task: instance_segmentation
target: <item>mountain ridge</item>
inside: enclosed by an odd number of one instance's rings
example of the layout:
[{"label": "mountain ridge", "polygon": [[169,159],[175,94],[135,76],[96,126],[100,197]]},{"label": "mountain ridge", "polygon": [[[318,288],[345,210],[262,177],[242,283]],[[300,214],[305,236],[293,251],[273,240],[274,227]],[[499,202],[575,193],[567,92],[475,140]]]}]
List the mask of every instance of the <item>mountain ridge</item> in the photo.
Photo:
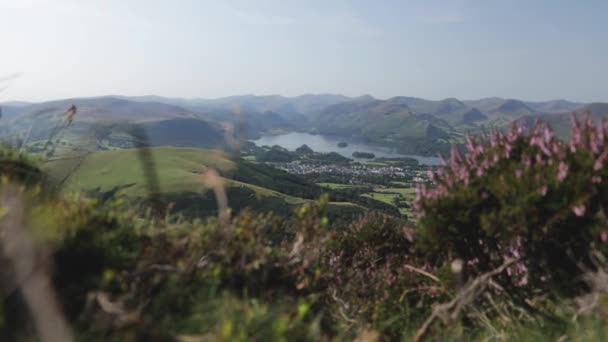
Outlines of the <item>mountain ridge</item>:
[{"label": "mountain ridge", "polygon": [[[602,104],[588,104],[562,100],[540,101],[527,101],[496,97],[473,100],[462,100],[452,97],[439,100],[432,100],[407,96],[397,96],[386,99],[379,99],[369,95],[352,97],[336,94],[309,94],[290,97],[279,95],[239,95],[212,99],[196,98],[173,98],[154,95],[134,96],[111,95],[96,97],[62,99],[37,103],[20,103],[10,102],[0,103],[5,116],[0,122],[0,135],[5,135],[16,127],[26,132],[29,125],[53,127],[50,122],[73,104],[78,108],[77,125],[126,122],[140,123],[179,120],[173,123],[168,122],[146,126],[170,129],[166,134],[175,138],[175,144],[181,146],[186,141],[199,141],[203,147],[214,147],[218,145],[217,141],[210,145],[205,145],[224,134],[223,129],[234,130],[241,139],[250,139],[263,134],[296,131],[315,132],[327,134],[351,136],[386,145],[411,153],[423,146],[434,147],[424,153],[436,154],[435,147],[443,152],[453,143],[461,143],[465,132],[482,131],[484,126],[504,126],[515,120],[532,118],[552,121],[557,126],[563,126],[563,113],[575,112],[590,106],[597,107]],[[183,126],[189,120],[199,120],[190,122],[214,139],[194,139],[195,132]],[[186,139],[179,139],[176,129],[189,131],[190,137]],[[38,127],[34,132],[38,138],[47,134]],[[413,151],[407,145],[417,146]]]}]

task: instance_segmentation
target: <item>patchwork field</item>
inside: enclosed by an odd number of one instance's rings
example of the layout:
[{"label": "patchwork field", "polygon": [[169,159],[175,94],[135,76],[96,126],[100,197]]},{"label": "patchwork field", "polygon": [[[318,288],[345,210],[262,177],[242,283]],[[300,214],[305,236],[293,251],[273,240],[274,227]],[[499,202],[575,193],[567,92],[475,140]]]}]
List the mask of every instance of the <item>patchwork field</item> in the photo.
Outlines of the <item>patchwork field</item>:
[{"label": "patchwork field", "polygon": [[[366,193],[361,196],[366,197],[397,207],[402,215],[406,215],[409,219],[413,217],[412,212],[410,207],[415,197],[416,189],[412,187],[392,187],[388,188],[378,187],[374,188],[374,192]],[[400,185],[405,186],[410,186],[406,183],[400,182],[393,182],[396,186]],[[396,202],[406,202],[407,207],[401,204],[398,206]]]}]

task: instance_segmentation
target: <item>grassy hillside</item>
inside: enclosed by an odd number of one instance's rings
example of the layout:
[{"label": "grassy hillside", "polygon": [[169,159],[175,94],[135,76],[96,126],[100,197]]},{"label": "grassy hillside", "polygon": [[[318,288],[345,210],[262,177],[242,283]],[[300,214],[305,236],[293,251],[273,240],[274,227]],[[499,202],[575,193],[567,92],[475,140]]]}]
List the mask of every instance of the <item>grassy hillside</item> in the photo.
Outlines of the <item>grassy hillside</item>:
[{"label": "grassy hillside", "polygon": [[[151,147],[150,152],[155,165],[146,167],[156,170],[158,181],[158,196],[165,204],[174,203],[173,212],[178,212],[188,217],[200,217],[217,214],[217,206],[215,194],[202,183],[202,174],[205,170],[214,169],[221,175],[228,199],[228,205],[236,212],[249,208],[259,211],[273,211],[279,214],[288,215],[297,206],[319,198],[323,193],[330,191],[310,182],[303,178],[265,165],[252,163],[242,160],[233,161],[221,151],[179,147]],[[146,203],[149,199],[150,186],[142,168],[139,151],[135,149],[119,149],[92,153],[83,157],[56,158],[45,163],[44,169],[55,183],[61,183],[63,192],[88,192],[102,199],[118,196],[130,202]],[[332,220],[346,220],[358,217],[369,208],[377,206],[362,206],[351,202],[341,196],[338,203],[329,203],[327,215]]]},{"label": "grassy hillside", "polygon": [[38,103],[23,107],[19,115],[20,119],[32,118],[41,119],[45,119],[64,112],[71,106],[74,105],[78,108],[78,119],[88,121],[145,121],[176,118],[195,117],[194,113],[181,107],[157,102],[137,102],[111,97],[100,97],[96,98],[84,98],[68,99]]},{"label": "grassy hillside", "polygon": [[356,135],[368,138],[382,137],[386,139],[408,137],[422,138],[427,136],[429,126],[448,128],[448,124],[439,118],[421,113],[414,113],[410,106],[399,98],[384,101],[371,99],[358,100],[330,106],[317,116],[317,125],[320,132],[333,134]]},{"label": "grassy hillside", "polygon": [[468,101],[449,98],[438,101],[400,96],[382,100],[367,96],[352,98],[334,95],[304,95],[292,98],[277,96],[260,96],[246,95],[211,100],[199,99],[168,99],[160,97],[107,97],[70,99],[33,104],[6,105],[4,118],[0,123],[0,139],[13,142],[44,142],[63,118],[63,113],[72,105],[76,105],[77,113],[66,135],[67,144],[77,146],[84,136],[94,135],[101,149],[133,147],[133,139],[128,134],[128,129],[134,125],[146,131],[152,146],[185,146],[207,148],[225,147],[225,131],[228,126],[234,127],[235,135],[242,139],[255,137],[265,133],[305,130],[334,135],[353,136],[396,148],[400,153],[434,155],[448,151],[451,143],[462,143],[462,133],[482,131],[491,126],[502,127],[522,117],[535,119],[539,116],[555,122],[556,131],[562,131],[560,114],[583,108],[584,104],[560,100],[540,102],[527,102],[514,99],[492,98]]},{"label": "grassy hillside", "polygon": [[[119,194],[124,194],[132,196],[144,196],[146,192],[146,183],[139,158],[137,149],[121,149],[119,150],[96,152],[86,157],[76,171],[70,176],[65,184],[65,191],[93,190],[108,191],[116,187],[121,187]],[[163,147],[150,148],[157,172],[161,192],[201,191],[205,189],[200,181],[201,173],[209,167],[224,172],[234,169],[235,164],[222,153],[218,151],[189,148]],[[54,177],[64,177],[70,170],[66,168],[67,161],[60,159],[46,163],[44,168]]]},{"label": "grassy hillside", "polygon": [[537,119],[548,123],[558,137],[563,138],[569,137],[571,130],[571,118],[573,113],[577,115],[579,118],[583,118],[588,113],[592,119],[598,122],[608,117],[608,103],[593,103],[580,108],[574,112],[568,111],[556,114],[547,114],[539,116],[529,116],[524,118],[530,127]]},{"label": "grassy hillside", "polygon": [[575,111],[585,106],[584,103],[565,101],[567,100],[550,100],[552,101],[538,102],[527,102],[526,104],[530,107],[539,112],[548,113],[560,113],[572,111]]},{"label": "grassy hillside", "polygon": [[224,129],[218,124],[203,120],[191,111],[172,105],[154,102],[137,102],[111,97],[72,99],[40,103],[20,107],[19,112],[9,111],[8,116],[0,122],[0,138],[6,141],[32,143],[44,141],[58,132],[58,128],[67,126],[66,111],[74,105],[75,113],[69,126],[61,131],[61,139],[78,146],[79,141],[93,137],[98,140],[97,145],[102,148],[125,147],[132,147],[138,138],[129,135],[134,128],[145,133],[149,141],[143,142],[152,145],[188,146],[210,148],[225,147],[225,138]]},{"label": "grassy hillside", "polygon": [[[176,210],[198,215],[200,213],[212,214],[216,207],[214,194],[202,184],[202,174],[205,170],[214,169],[221,175],[227,192],[230,206],[236,211],[249,207],[259,210],[273,210],[280,213],[288,213],[292,207],[317,198],[325,191],[320,187],[302,178],[265,165],[250,163],[243,160],[234,161],[221,151],[179,147],[154,147],[150,149],[157,176],[160,195],[168,202],[176,203]],[[145,200],[149,192],[149,184],[142,168],[139,151],[135,149],[120,149],[96,152],[83,157],[56,158],[45,163],[44,169],[56,183],[62,183],[62,191],[67,192],[83,191],[97,194],[103,198],[111,194],[138,201]],[[347,206],[330,205],[337,216]],[[362,213],[363,208],[352,205],[356,212],[352,215]]]}]

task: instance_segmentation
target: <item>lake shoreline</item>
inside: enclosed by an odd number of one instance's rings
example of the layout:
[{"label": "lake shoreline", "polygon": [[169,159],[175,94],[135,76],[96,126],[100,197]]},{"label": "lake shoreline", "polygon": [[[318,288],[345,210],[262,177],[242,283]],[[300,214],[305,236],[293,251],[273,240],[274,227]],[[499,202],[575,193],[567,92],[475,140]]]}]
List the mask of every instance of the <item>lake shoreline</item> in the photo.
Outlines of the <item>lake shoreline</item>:
[{"label": "lake shoreline", "polygon": [[[315,151],[324,153],[335,152],[340,154],[348,158],[358,161],[366,159],[352,158],[352,152],[365,152],[374,154],[376,158],[411,158],[415,159],[422,165],[436,166],[444,164],[440,158],[417,155],[411,155],[398,153],[395,148],[364,141],[360,139],[335,135],[315,134],[308,132],[290,132],[288,133],[263,135],[254,139],[248,140],[259,146],[270,146],[277,145],[292,151],[305,144]],[[348,146],[342,147],[336,147],[339,142],[346,142]]]}]

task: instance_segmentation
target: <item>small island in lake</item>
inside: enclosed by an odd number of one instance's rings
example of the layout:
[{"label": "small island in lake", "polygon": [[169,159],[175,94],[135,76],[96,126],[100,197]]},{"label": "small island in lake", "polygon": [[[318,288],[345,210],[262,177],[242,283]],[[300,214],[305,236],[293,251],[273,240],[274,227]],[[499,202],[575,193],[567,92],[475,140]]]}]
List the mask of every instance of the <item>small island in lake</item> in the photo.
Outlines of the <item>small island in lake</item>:
[{"label": "small island in lake", "polygon": [[337,145],[337,147],[342,148],[344,148],[348,146],[348,143],[344,142],[339,142]]},{"label": "small island in lake", "polygon": [[358,158],[371,159],[375,158],[375,154],[366,152],[361,152],[355,151],[357,152],[353,152],[352,155],[354,158]]}]

